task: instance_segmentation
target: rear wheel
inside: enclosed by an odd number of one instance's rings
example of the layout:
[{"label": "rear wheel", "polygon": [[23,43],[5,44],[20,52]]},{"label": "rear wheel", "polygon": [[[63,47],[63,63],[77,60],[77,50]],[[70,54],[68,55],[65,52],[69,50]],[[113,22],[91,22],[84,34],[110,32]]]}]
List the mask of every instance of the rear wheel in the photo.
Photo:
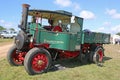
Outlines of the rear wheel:
[{"label": "rear wheel", "polygon": [[89,53],[80,53],[79,57],[78,57],[81,63],[83,64],[87,64],[88,62],[89,57]]},{"label": "rear wheel", "polygon": [[16,66],[23,65],[23,62],[24,58],[22,57],[24,57],[21,52],[18,52],[16,46],[14,44],[10,49],[7,54],[7,59],[10,65]]},{"label": "rear wheel", "polygon": [[104,49],[101,47],[97,47],[95,50],[93,57],[93,61],[94,63],[99,64],[103,62]]},{"label": "rear wheel", "polygon": [[51,64],[51,60],[52,62],[50,54],[47,50],[42,48],[43,49],[35,48],[34,48],[32,49],[27,53],[25,57],[24,64],[25,69],[28,73],[29,74],[31,75],[38,74],[45,72],[48,72],[46,71],[50,68]]}]

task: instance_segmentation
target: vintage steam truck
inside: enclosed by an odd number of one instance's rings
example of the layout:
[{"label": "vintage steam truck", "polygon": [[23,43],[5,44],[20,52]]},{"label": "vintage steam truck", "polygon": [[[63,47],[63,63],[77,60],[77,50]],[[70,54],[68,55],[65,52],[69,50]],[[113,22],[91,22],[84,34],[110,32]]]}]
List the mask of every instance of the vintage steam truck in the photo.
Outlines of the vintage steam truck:
[{"label": "vintage steam truck", "polygon": [[21,23],[18,27],[21,29],[15,39],[14,44],[8,52],[7,57],[7,59],[10,64],[11,65],[15,66],[24,65],[25,69],[30,75],[39,74],[45,72],[46,72],[50,69],[53,62],[57,60],[72,58],[79,58],[81,62],[87,61],[92,62],[98,64],[102,62],[103,60],[104,53],[103,44],[108,44],[110,41],[110,34],[107,34],[98,32],[92,32],[88,30],[83,30],[83,18],[81,18],[77,16],[73,16],[72,13],[65,11],[61,10],[53,11],[45,10],[29,9],[30,5],[26,4],[23,4],[22,18]]}]

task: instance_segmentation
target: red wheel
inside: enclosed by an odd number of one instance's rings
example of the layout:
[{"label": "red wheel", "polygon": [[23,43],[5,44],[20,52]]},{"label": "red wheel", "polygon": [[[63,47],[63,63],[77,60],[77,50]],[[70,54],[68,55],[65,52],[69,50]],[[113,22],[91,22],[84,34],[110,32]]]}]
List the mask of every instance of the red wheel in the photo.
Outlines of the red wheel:
[{"label": "red wheel", "polygon": [[96,63],[101,63],[103,61],[103,57],[104,51],[102,47],[97,47],[93,56],[93,61]]},{"label": "red wheel", "polygon": [[10,49],[7,54],[7,59],[10,65],[16,66],[23,65],[23,62],[25,54],[24,52],[17,52],[17,49],[15,45],[13,45]]},{"label": "red wheel", "polygon": [[44,70],[48,63],[48,60],[45,54],[41,53],[39,53],[35,55],[34,56],[32,59],[32,69],[37,72]]},{"label": "red wheel", "polygon": [[45,49],[34,48],[32,49],[27,53],[25,57],[24,64],[25,69],[28,73],[29,74],[31,75],[36,74],[42,73],[47,71],[49,68],[51,64],[51,60],[52,62],[51,58],[50,53]]}]

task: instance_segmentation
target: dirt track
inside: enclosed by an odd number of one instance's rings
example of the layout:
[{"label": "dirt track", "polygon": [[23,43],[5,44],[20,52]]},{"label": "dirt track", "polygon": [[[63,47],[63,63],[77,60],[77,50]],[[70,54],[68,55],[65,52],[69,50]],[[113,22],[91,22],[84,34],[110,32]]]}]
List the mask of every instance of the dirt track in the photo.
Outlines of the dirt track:
[{"label": "dirt track", "polygon": [[8,51],[13,44],[5,44],[7,45],[0,46],[0,60],[5,57],[6,57],[6,55]]}]

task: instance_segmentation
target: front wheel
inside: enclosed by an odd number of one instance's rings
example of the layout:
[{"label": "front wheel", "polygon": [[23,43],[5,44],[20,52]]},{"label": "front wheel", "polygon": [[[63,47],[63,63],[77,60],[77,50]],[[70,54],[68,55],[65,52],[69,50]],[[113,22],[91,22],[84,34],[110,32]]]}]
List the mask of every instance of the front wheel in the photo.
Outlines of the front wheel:
[{"label": "front wheel", "polygon": [[51,60],[52,61],[50,53],[45,49],[41,48],[42,49],[36,48],[31,49],[28,53],[27,53],[25,57],[24,64],[25,69],[28,73],[29,74],[31,75],[38,74],[45,72],[48,72],[46,71],[50,68],[51,64]]},{"label": "front wheel", "polygon": [[18,53],[17,48],[14,44],[10,49],[7,54],[7,59],[10,65],[14,66],[18,66],[23,65],[23,61],[24,57],[21,52],[19,52]]}]

